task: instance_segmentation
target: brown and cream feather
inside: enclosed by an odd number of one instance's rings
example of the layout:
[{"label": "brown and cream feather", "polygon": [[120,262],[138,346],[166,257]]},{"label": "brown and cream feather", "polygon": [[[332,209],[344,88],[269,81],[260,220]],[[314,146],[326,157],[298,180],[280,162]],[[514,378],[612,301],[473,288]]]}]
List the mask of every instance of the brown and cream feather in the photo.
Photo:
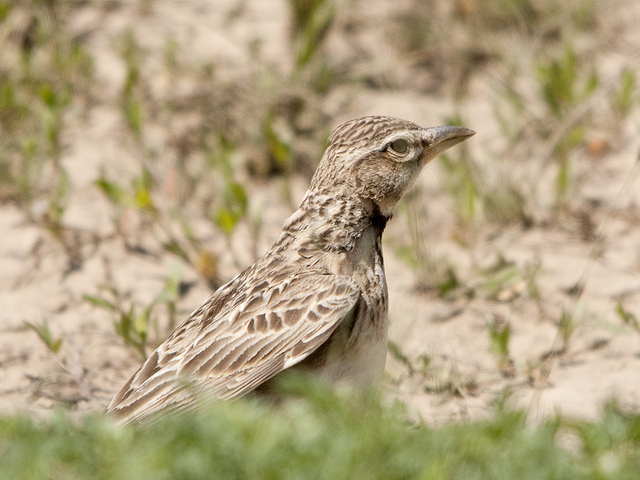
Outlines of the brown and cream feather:
[{"label": "brown and cream feather", "polygon": [[329,138],[329,144],[298,210],[285,223],[282,233],[272,248],[251,266],[215,292],[180,325],[150,356],[110,403],[108,410],[126,422],[137,421],[159,411],[193,408],[201,397],[227,399],[241,396],[257,388],[282,371],[293,367],[314,370],[329,380],[369,384],[381,375],[386,357],[388,301],[381,246],[381,236],[397,202],[412,184],[422,167],[439,153],[475,134],[471,130],[459,127],[423,128],[413,123],[392,117],[374,116],[357,118],[338,126]]}]

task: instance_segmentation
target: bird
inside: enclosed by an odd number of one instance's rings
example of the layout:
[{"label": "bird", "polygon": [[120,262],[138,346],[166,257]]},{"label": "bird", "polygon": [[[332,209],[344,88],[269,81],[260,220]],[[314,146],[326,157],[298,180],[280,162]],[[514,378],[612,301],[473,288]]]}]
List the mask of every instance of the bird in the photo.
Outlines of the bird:
[{"label": "bird", "polygon": [[328,137],[328,144],[298,209],[285,221],[282,232],[272,247],[253,264],[210,295],[147,359],[109,403],[107,413],[118,418],[120,423],[143,422],[162,412],[194,409],[205,399],[227,400],[239,397],[266,385],[281,372],[289,370],[309,372],[332,384],[368,387],[380,380],[385,366],[388,338],[388,292],[383,261],[381,238],[398,202],[415,181],[423,167],[440,153],[474,135],[474,130],[456,126],[422,127],[410,121],[388,116],[363,116],[341,123]]}]

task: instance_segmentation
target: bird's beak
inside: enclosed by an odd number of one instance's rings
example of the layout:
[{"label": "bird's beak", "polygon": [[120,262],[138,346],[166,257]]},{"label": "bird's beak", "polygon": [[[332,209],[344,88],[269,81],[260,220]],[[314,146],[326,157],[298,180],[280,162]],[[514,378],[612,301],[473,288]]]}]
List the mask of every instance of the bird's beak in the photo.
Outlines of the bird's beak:
[{"label": "bird's beak", "polygon": [[476,132],[468,128],[452,126],[439,126],[425,129],[422,136],[422,141],[425,147],[424,156],[425,163],[434,158],[451,147],[473,136]]}]

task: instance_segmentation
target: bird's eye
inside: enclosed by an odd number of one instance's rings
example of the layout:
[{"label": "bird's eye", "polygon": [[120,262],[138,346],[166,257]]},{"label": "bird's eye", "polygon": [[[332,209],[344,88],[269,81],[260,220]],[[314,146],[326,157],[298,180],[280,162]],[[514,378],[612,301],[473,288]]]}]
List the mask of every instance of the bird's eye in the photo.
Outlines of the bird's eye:
[{"label": "bird's eye", "polygon": [[402,138],[400,138],[390,143],[389,146],[395,153],[400,154],[402,155],[407,153],[409,149],[409,144],[407,140]]}]

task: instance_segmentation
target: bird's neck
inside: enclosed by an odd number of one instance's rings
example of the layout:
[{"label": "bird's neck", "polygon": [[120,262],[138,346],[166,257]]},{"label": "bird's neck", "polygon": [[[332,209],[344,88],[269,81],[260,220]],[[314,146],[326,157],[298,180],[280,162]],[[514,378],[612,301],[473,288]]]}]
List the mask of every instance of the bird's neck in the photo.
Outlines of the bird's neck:
[{"label": "bird's neck", "polygon": [[318,193],[308,193],[305,197],[299,208],[286,222],[284,230],[291,232],[301,232],[312,243],[315,248],[332,251],[352,251],[359,248],[361,241],[368,239],[377,242],[381,237],[385,227],[390,217],[383,214],[374,202],[364,199],[355,198],[351,196],[331,194],[329,191]]}]

